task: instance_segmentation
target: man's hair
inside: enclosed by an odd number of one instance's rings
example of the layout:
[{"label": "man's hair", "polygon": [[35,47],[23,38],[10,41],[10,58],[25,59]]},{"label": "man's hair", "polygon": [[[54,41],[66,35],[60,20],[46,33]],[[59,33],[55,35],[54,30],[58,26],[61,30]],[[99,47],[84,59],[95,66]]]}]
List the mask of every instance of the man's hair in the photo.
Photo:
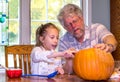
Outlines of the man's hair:
[{"label": "man's hair", "polygon": [[65,15],[66,17],[70,15],[71,14],[75,14],[79,16],[80,17],[81,17],[83,13],[82,12],[82,11],[79,6],[78,6],[74,4],[68,4],[64,6],[60,11],[57,17],[58,20],[63,27],[65,26],[64,23],[64,19]]}]

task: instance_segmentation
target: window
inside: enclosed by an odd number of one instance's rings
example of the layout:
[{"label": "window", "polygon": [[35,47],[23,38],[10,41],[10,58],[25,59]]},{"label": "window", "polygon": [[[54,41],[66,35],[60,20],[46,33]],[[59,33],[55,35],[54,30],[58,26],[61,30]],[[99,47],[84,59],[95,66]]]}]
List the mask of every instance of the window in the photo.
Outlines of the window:
[{"label": "window", "polygon": [[[56,17],[58,13],[60,8],[64,5],[68,3],[72,3],[76,4],[82,8],[82,6],[86,7],[86,2],[92,0],[8,0],[9,5],[9,10],[8,8],[9,14],[9,37],[8,42],[9,40],[9,45],[20,44],[24,44],[24,43],[26,44],[26,42],[24,41],[28,41],[30,43],[27,43],[28,44],[32,43],[33,45],[35,41],[35,34],[36,28],[41,24],[45,24],[43,23],[49,22],[56,23],[54,24],[61,28],[62,31],[65,31],[61,26],[57,20]],[[0,46],[0,54],[1,52],[0,57],[0,64],[5,64],[4,57],[4,46]],[[83,9],[85,14],[87,11],[87,9]],[[26,32],[27,35],[23,34]],[[31,16],[28,14],[31,13]],[[3,0],[6,1],[7,1],[7,0]],[[65,32],[61,33],[62,34]],[[30,38],[32,39],[27,39]],[[82,4],[83,2],[83,6]],[[31,7],[30,5],[31,3]],[[88,5],[87,7],[89,7]],[[27,25],[26,23],[27,21]]]},{"label": "window", "polygon": [[19,44],[19,0],[9,0],[9,12],[8,10],[9,14],[9,45],[18,44]]},{"label": "window", "polygon": [[[0,57],[0,64],[4,64],[3,65],[5,64],[4,58],[5,60],[4,55],[4,45],[8,45],[19,44],[19,0],[4,0],[0,0],[0,3],[1,1],[3,6],[4,5],[6,5],[6,7],[2,6],[2,8],[0,5],[0,11],[4,10],[3,9],[3,8],[7,10],[8,11],[5,11],[9,13],[7,14],[6,15],[7,18],[8,16],[9,20],[7,28],[2,29],[3,34],[4,33],[1,37],[3,37],[3,39],[5,35],[5,39],[8,35],[8,40],[7,38],[8,42],[7,40],[8,43],[4,44],[1,46],[0,47],[0,54],[1,52]],[[8,3],[7,4],[2,3],[4,2],[5,2],[8,1]],[[1,25],[0,27],[1,29]]]},{"label": "window", "polygon": [[0,45],[7,45],[8,43],[8,1],[2,0],[0,0]]},{"label": "window", "polygon": [[59,22],[57,20],[57,15],[59,12],[60,8],[62,8],[62,6],[68,3],[72,3],[77,4],[77,5],[82,7],[83,6],[79,4],[81,3],[82,5],[82,0],[37,0],[39,1],[35,0],[31,0],[31,43],[35,43],[35,34],[36,28],[42,24],[49,22],[51,22],[58,26],[61,30],[61,36],[65,31],[61,26]]}]

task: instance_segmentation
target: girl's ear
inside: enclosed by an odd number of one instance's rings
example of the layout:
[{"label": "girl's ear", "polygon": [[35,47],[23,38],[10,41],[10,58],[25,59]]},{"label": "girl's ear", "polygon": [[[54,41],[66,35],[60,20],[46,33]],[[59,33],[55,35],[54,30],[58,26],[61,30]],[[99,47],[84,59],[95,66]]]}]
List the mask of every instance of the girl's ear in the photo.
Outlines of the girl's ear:
[{"label": "girl's ear", "polygon": [[44,40],[42,35],[41,37],[40,35],[39,40],[43,43]]}]

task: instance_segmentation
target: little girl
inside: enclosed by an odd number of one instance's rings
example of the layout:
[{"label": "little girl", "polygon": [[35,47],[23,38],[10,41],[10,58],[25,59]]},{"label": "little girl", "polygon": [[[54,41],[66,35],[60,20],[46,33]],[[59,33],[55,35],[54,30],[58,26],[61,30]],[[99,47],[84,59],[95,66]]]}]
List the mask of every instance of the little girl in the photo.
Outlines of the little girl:
[{"label": "little girl", "polygon": [[54,24],[50,23],[45,23],[47,24],[42,25],[39,27],[38,28],[36,31],[36,44],[32,51],[31,56],[31,73],[34,74],[47,75],[57,70],[60,74],[64,74],[64,70],[62,69],[61,58],[62,57],[68,58],[69,57],[73,57],[74,50],[70,50],[70,49],[63,52],[55,52],[56,47],[57,47],[59,36],[59,30]]}]

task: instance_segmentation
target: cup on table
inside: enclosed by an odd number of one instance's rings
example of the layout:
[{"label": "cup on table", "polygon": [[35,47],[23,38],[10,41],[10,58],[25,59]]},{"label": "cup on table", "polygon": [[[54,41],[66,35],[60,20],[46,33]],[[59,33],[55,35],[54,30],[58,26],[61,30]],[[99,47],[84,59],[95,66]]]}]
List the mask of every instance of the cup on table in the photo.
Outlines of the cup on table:
[{"label": "cup on table", "polygon": [[6,73],[9,78],[20,78],[22,74],[22,69],[13,68],[15,69],[10,69],[6,70]]}]

